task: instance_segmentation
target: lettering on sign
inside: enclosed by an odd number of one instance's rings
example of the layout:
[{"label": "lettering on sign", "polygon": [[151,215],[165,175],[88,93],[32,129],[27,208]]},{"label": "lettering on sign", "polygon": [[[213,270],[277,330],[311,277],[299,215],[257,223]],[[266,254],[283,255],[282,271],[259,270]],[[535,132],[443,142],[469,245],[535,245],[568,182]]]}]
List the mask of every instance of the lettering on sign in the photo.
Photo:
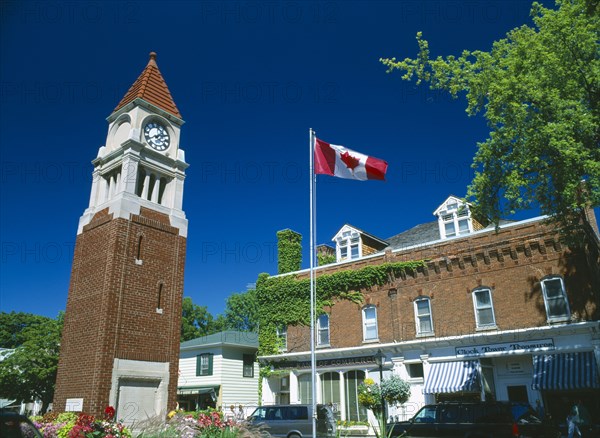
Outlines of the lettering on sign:
[{"label": "lettering on sign", "polygon": [[[371,365],[375,364],[375,360],[373,356],[363,356],[361,357],[338,358],[318,360],[315,365],[319,367],[350,366],[355,365]],[[311,368],[311,361],[285,361],[275,365],[275,367],[279,369],[292,368]]]},{"label": "lettering on sign", "polygon": [[456,347],[455,352],[457,357],[474,356],[478,356],[493,353],[513,353],[530,352],[538,350],[552,350],[555,348],[553,339],[544,339],[540,340],[524,341],[521,342],[517,341],[508,343],[488,344],[475,346],[461,347]]}]

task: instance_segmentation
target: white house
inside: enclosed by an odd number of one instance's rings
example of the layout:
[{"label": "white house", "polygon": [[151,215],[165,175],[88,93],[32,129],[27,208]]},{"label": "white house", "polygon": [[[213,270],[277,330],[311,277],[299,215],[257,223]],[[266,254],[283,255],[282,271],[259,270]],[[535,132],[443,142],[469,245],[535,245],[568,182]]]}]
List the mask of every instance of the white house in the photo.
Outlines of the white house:
[{"label": "white house", "polygon": [[178,403],[180,409],[189,410],[200,410],[211,408],[222,409],[226,417],[243,415],[244,419],[258,404],[258,393],[259,371],[256,355],[258,348],[258,334],[249,332],[225,331],[181,343],[180,352],[178,389]]}]

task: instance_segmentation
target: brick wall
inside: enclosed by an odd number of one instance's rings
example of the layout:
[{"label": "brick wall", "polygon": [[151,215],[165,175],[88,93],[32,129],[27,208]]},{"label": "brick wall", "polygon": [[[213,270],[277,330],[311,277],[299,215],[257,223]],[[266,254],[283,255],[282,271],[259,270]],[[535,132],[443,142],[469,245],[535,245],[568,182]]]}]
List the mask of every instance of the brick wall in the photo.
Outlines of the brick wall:
[{"label": "brick wall", "polygon": [[[380,257],[333,266],[326,266],[317,271],[317,286],[319,274],[348,269],[357,269],[370,264],[414,260],[426,260],[426,267],[384,286],[364,291],[365,303],[376,305],[377,312],[379,343],[417,340],[413,301],[421,295],[430,298],[435,337],[472,334],[477,332],[472,294],[473,289],[483,285],[491,288],[497,328],[503,330],[542,326],[546,324],[546,313],[539,281],[546,275],[560,275],[564,278],[573,318],[580,320],[596,320],[600,318],[600,306],[598,294],[594,289],[593,274],[584,255],[562,246],[554,230],[540,222],[532,222],[503,229],[498,233],[491,232],[401,252],[388,252]],[[362,321],[362,306],[344,300],[336,302],[330,310],[330,343],[332,348],[363,346]],[[290,327],[288,331],[288,352],[309,350],[309,327]]]},{"label": "brick wall", "polygon": [[[64,327],[54,403],[54,411],[63,411],[67,398],[84,398],[83,410],[94,415],[102,415],[104,409],[109,403],[113,362],[114,358],[161,362],[170,362],[169,407],[176,406],[181,310],[186,243],[186,239],[178,235],[177,229],[170,227],[168,217],[146,209],[130,220],[114,219],[105,212],[98,213],[77,237]],[[156,313],[159,302],[159,288],[162,313]],[[141,236],[141,251],[137,251]],[[141,262],[135,262],[139,252]]]}]

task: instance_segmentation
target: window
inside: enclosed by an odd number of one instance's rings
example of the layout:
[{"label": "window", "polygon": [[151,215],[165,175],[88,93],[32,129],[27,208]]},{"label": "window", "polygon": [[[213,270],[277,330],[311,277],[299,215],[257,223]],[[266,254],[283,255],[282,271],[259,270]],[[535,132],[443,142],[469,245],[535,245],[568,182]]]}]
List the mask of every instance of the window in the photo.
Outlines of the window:
[{"label": "window", "polygon": [[213,374],[213,354],[209,353],[205,353],[197,356],[196,372],[196,376],[208,376]]},{"label": "window", "polygon": [[285,351],[287,350],[287,326],[279,326],[277,329],[277,336],[280,342],[280,350]]},{"label": "window", "polygon": [[302,374],[298,376],[298,394],[301,404],[312,404],[312,379],[311,381],[312,375],[310,374]]},{"label": "window", "polygon": [[415,316],[417,335],[426,335],[433,334],[432,316],[431,314],[430,299],[425,297],[415,300],[414,304],[415,312]]},{"label": "window", "polygon": [[243,377],[254,377],[254,355],[248,354],[244,354],[243,357]]},{"label": "window", "polygon": [[339,236],[335,238],[337,250],[337,262],[349,259],[356,259],[362,256],[361,238],[359,234],[356,230],[350,229],[345,229]]},{"label": "window", "polygon": [[440,236],[442,239],[467,234],[473,232],[473,226],[470,209],[468,204],[463,202],[459,199],[454,197],[450,197],[433,213],[438,217]]},{"label": "window", "polygon": [[377,316],[376,312],[376,308],[374,305],[370,305],[363,308],[363,341],[378,340]]},{"label": "window", "polygon": [[410,364],[406,364],[406,367],[409,378],[414,379],[423,379],[424,376],[423,365],[422,363],[412,363]]},{"label": "window", "polygon": [[320,381],[321,387],[321,399],[320,403],[324,404],[328,404],[332,406],[339,406],[341,400],[340,397],[340,374],[337,372],[328,372],[321,375]]},{"label": "window", "polygon": [[329,329],[329,315],[325,314],[319,316],[317,323],[318,329],[318,333],[317,344],[320,346],[326,346],[330,344]]},{"label": "window", "polygon": [[137,249],[136,260],[142,260],[142,249],[143,235],[140,235],[138,238],[138,244]]},{"label": "window", "polygon": [[359,391],[358,388],[360,384],[364,382],[365,374],[363,371],[348,371],[345,375],[344,379],[346,420],[349,421],[367,421],[367,411],[365,407],[359,403],[358,396]]},{"label": "window", "polygon": [[570,312],[568,303],[563,279],[560,277],[550,277],[541,280],[541,285],[544,298],[548,321],[563,321],[568,320],[570,316]]},{"label": "window", "polygon": [[414,423],[434,423],[436,418],[436,406],[424,406],[413,418]]},{"label": "window", "polygon": [[473,298],[475,313],[477,327],[495,327],[496,325],[491,292],[492,291],[488,288],[475,289],[473,293]]},{"label": "window", "polygon": [[163,285],[164,284],[160,283],[158,288],[157,301],[157,311],[161,311],[160,313],[162,313],[162,298]]}]

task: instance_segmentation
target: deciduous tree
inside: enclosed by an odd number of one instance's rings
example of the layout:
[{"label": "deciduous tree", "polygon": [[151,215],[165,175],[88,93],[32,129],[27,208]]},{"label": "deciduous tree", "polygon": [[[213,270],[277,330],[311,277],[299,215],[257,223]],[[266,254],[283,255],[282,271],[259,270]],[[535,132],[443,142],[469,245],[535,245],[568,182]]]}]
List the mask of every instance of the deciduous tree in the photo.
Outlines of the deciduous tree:
[{"label": "deciduous tree", "polygon": [[[60,340],[63,321],[62,313],[55,321],[54,319],[28,314],[19,314],[8,317],[3,313],[1,321],[0,330],[3,334],[12,334],[9,339],[19,339],[18,345],[13,343],[14,351],[4,356],[4,360],[0,361],[0,398],[15,399],[19,402],[27,402],[35,400],[42,400],[42,413],[46,410],[53,397],[58,364]],[[11,323],[18,321],[27,321],[24,325]]]},{"label": "deciduous tree", "polygon": [[259,308],[256,296],[256,292],[253,288],[242,293],[233,294],[227,299],[224,317],[227,323],[227,328],[240,331],[247,332],[258,331],[258,312]]},{"label": "deciduous tree", "polygon": [[[446,90],[454,97],[466,96],[468,115],[483,113],[490,128],[489,138],[480,143],[474,161],[476,173],[467,193],[481,213],[496,222],[503,216],[536,206],[559,223],[568,236],[579,224],[583,207],[600,205],[600,59],[598,42],[600,38],[600,13],[599,0],[556,0],[557,9],[548,9],[537,3],[532,6],[533,27],[524,25],[509,32],[506,37],[494,43],[490,51],[464,51],[458,56],[430,58],[429,44],[418,32],[417,39],[420,50],[416,58],[399,61],[394,58],[380,60],[391,72],[397,70],[403,73],[402,79],[428,82],[431,88]],[[582,190],[581,180],[588,181]]]},{"label": "deciduous tree", "polygon": [[208,311],[206,306],[201,306],[194,303],[190,297],[184,297],[182,304],[181,337],[181,342],[193,339],[213,333],[212,329],[213,317]]}]

